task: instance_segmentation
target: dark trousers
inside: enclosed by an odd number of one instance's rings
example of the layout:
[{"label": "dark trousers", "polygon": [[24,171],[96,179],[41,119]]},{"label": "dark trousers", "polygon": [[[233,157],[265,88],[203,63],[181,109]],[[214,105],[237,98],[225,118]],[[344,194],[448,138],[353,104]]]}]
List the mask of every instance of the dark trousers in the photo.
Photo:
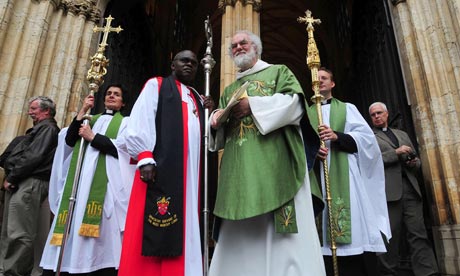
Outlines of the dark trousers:
[{"label": "dark trousers", "polygon": [[[79,276],[117,276],[118,270],[117,270],[113,268],[107,268],[103,269],[88,273],[75,274],[71,274],[67,272],[61,272],[60,275],[63,276],[68,276],[72,275]],[[44,270],[43,272],[43,276],[55,276],[56,274],[57,273],[51,270]]]},{"label": "dark trousers", "polygon": [[[337,256],[339,276],[374,276],[378,275],[378,271],[377,267],[378,263],[376,254],[373,252],[365,252],[359,255],[345,256]],[[333,265],[333,261],[331,256],[323,256],[325,264],[327,276],[334,276]]]},{"label": "dark trousers", "polygon": [[40,223],[40,217],[41,205],[48,195],[48,181],[32,178],[27,178],[18,184],[18,189],[14,192],[6,192],[0,245],[0,275],[30,275],[34,265],[34,250],[36,238]]},{"label": "dark trousers", "polygon": [[402,199],[397,201],[387,202],[392,234],[391,240],[386,244],[387,248],[387,253],[380,255],[379,259],[381,270],[381,275],[397,275],[400,257],[399,254],[400,248],[401,230],[404,226],[406,230],[407,243],[409,247],[412,269],[415,275],[420,276],[432,275],[438,272],[437,264],[432,247],[427,235],[424,223],[422,200],[408,181],[403,177],[403,194]]}]

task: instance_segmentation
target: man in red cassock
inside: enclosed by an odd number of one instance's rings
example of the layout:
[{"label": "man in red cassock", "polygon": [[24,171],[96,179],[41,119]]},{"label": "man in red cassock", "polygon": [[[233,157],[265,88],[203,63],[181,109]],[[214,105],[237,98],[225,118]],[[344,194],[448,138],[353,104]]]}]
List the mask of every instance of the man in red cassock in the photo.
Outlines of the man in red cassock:
[{"label": "man in red cassock", "polygon": [[119,274],[120,276],[163,275],[173,276],[192,275],[202,275],[202,258],[199,219],[201,183],[202,177],[204,108],[214,106],[210,97],[202,97],[190,86],[194,80],[198,65],[196,55],[188,50],[178,52],[171,64],[172,74],[166,78],[156,77],[147,81],[132,110],[130,124],[126,132],[126,141],[129,154],[138,161],[137,165],[139,169],[135,177],[126,223]]}]

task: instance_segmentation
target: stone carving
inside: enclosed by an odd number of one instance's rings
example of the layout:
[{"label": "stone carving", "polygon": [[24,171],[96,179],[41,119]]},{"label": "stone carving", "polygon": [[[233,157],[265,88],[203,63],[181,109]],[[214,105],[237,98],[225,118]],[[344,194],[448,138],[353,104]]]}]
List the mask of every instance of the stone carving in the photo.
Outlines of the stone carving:
[{"label": "stone carving", "polygon": [[238,1],[242,2],[243,6],[250,5],[252,5],[254,10],[259,12],[262,6],[261,0],[219,0],[218,7],[219,9],[224,10],[226,6],[234,6]]},{"label": "stone carving", "polygon": [[59,2],[58,8],[62,9],[66,12],[70,12],[72,14],[80,16],[81,15],[88,19],[90,21],[97,23],[101,17],[100,12],[97,8],[97,0],[63,0]]}]

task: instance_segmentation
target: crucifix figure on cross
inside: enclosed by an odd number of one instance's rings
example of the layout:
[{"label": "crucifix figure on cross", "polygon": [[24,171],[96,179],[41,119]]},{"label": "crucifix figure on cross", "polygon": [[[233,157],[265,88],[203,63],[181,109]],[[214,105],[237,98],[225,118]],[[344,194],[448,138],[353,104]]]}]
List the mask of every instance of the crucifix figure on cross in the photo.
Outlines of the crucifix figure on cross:
[{"label": "crucifix figure on cross", "polygon": [[104,19],[106,19],[106,25],[102,27],[97,27],[96,25],[93,29],[93,32],[104,32],[102,41],[99,45],[99,46],[104,48],[108,45],[107,42],[108,35],[110,32],[114,32],[118,33],[123,30],[120,25],[116,28],[112,27],[111,24],[111,23],[114,18],[110,15]]}]

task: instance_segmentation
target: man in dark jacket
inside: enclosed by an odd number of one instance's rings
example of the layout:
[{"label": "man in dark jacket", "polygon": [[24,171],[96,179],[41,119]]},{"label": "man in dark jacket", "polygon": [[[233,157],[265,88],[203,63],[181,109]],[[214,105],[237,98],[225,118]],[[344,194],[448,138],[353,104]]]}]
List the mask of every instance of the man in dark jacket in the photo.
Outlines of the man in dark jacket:
[{"label": "man in dark jacket", "polygon": [[[4,151],[0,156],[0,178],[2,182],[2,184],[5,179],[5,173],[3,167],[4,169],[6,159],[8,158],[12,151],[26,136],[25,135],[22,135],[15,137],[8,145]],[[0,228],[1,230],[3,220],[4,200],[4,195],[5,191],[1,185],[0,192]],[[28,131],[31,130],[30,128]]]},{"label": "man in dark jacket", "polygon": [[33,126],[23,139],[15,146],[5,161],[4,167],[6,177],[3,183],[3,187],[6,191],[5,198],[4,215],[1,235],[0,256],[0,275],[30,275],[34,262],[34,240],[37,234],[40,216],[40,205],[48,196],[48,185],[55,149],[57,144],[59,129],[55,120],[56,108],[54,102],[46,96],[30,98],[28,114],[33,119]]},{"label": "man in dark jacket", "polygon": [[[372,120],[375,135],[382,153],[385,170],[385,187],[392,237],[387,245],[387,253],[380,255],[379,260],[381,265],[380,270],[382,276],[393,275],[398,275],[400,240],[405,238],[410,249],[411,264],[414,275],[437,275],[438,270],[434,253],[425,228],[423,210],[422,193],[416,175],[421,165],[420,159],[417,157],[415,149],[407,133],[401,130],[390,128],[388,124],[389,113],[385,104],[381,102],[376,102],[369,106],[369,114]],[[405,237],[401,235],[403,227],[406,231]]]}]

